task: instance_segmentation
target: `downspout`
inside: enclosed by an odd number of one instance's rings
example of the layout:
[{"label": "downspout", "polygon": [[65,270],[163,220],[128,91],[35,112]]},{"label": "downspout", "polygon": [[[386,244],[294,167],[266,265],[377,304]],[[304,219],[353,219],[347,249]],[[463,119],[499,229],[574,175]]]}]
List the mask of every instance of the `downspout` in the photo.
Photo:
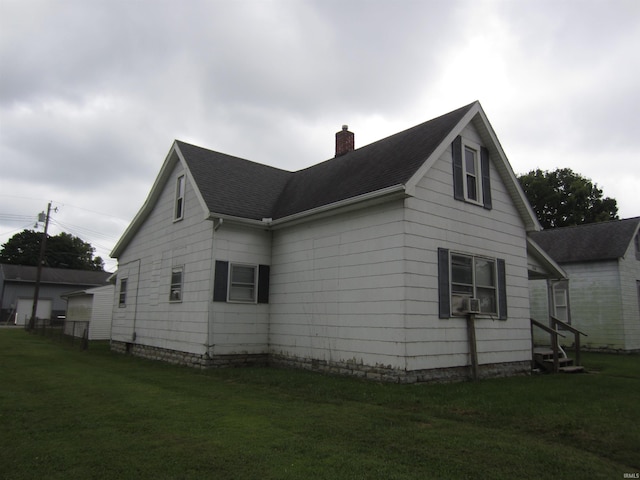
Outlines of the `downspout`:
[{"label": "downspout", "polygon": [[222,225],[224,221],[223,218],[213,218],[212,239],[211,248],[210,283],[210,289],[208,303],[209,304],[207,319],[207,332],[205,345],[206,355],[209,359],[213,354],[213,349],[216,345],[213,343],[214,337],[214,305],[213,299],[215,279],[216,240],[217,236],[216,233]]}]

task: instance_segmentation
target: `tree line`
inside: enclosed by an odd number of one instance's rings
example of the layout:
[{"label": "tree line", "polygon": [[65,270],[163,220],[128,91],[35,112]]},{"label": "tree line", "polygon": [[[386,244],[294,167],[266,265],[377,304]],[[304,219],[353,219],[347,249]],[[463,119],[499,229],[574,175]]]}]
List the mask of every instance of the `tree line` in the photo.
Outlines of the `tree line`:
[{"label": "tree line", "polygon": [[[44,258],[44,267],[99,271],[104,271],[104,260],[98,256],[94,257],[95,248],[81,239],[68,233],[63,232],[54,236],[47,236],[46,247]],[[11,237],[2,247],[0,251],[0,263],[33,266],[38,265],[42,240],[44,233],[27,229]]]}]

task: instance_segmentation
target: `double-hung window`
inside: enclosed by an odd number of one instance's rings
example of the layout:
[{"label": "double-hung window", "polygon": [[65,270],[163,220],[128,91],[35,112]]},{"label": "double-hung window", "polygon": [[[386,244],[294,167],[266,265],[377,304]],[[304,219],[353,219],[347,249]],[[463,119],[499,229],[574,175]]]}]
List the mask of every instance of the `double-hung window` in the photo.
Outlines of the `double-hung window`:
[{"label": "double-hung window", "polygon": [[554,285],[552,290],[553,294],[553,298],[554,316],[558,319],[564,322],[569,322],[568,307],[567,282],[563,281],[558,283]]},{"label": "double-hung window", "polygon": [[223,260],[215,260],[215,273],[213,297],[214,302],[252,303],[261,304],[265,304],[269,302],[269,288],[270,266],[266,265],[235,263]]},{"label": "double-hung window", "polygon": [[469,254],[452,252],[444,248],[438,248],[438,280],[439,318],[446,318],[465,314],[469,306],[469,299],[474,298],[479,300],[479,314],[496,315],[501,319],[507,319],[506,277],[505,260]]},{"label": "double-hung window", "polygon": [[458,135],[452,144],[453,181],[454,193],[454,199],[482,206],[488,210],[492,209],[491,181],[490,168],[490,155],[488,149]]},{"label": "double-hung window", "polygon": [[468,201],[475,202],[479,202],[480,200],[481,184],[479,180],[479,173],[480,169],[479,160],[479,151],[465,144],[464,151],[464,160],[463,164],[465,181],[464,184],[465,189],[464,192],[465,197]]},{"label": "double-hung window", "polygon": [[174,267],[171,274],[170,295],[169,301],[174,302],[182,302],[183,278],[183,267]]},{"label": "double-hung window", "polygon": [[119,307],[124,307],[126,306],[127,286],[127,278],[123,278],[120,282],[119,299]]},{"label": "double-hung window", "polygon": [[174,214],[174,221],[181,220],[184,216],[184,207],[185,185],[185,177],[186,176],[182,175],[177,178],[176,189],[175,207]]},{"label": "double-hung window", "polygon": [[496,264],[495,259],[451,253],[451,290],[452,306],[455,313],[462,313],[464,299],[473,298],[479,299],[481,313],[497,314],[497,297]]},{"label": "double-hung window", "polygon": [[257,266],[252,265],[230,264],[230,276],[228,296],[228,300],[234,302],[240,302],[255,303],[256,297],[256,280]]}]

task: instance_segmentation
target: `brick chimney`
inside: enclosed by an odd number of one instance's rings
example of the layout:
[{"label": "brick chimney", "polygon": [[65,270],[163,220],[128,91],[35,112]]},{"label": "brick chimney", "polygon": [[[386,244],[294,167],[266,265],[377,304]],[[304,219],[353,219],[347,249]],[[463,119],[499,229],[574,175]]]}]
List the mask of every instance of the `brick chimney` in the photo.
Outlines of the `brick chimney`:
[{"label": "brick chimney", "polygon": [[354,133],[348,131],[348,125],[343,125],[342,130],[336,133],[336,142],[335,157],[341,156],[349,152],[354,150]]}]

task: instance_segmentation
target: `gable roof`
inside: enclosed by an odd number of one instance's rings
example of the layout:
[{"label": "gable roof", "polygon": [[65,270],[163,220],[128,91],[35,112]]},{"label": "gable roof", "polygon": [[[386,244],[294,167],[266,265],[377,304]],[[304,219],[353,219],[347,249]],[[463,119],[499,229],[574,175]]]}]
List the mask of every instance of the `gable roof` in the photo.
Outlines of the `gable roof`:
[{"label": "gable roof", "polygon": [[280,194],[289,179],[294,175],[290,172],[195,146],[176,140],[175,144],[186,164],[196,186],[208,211],[235,217],[259,220],[268,217],[272,217],[272,212]]},{"label": "gable roof", "polygon": [[341,201],[398,185],[405,185],[460,121],[476,103],[473,103],[449,113],[340,156],[297,172],[289,179],[275,206],[272,218],[277,219]]},{"label": "gable roof", "polygon": [[[108,279],[112,274],[108,272],[81,270],[53,268],[43,268],[41,274],[41,282],[48,284],[79,286],[101,286],[106,284]],[[0,264],[0,269],[1,275],[5,282],[36,283],[37,267],[33,266],[29,266],[8,264]]]},{"label": "gable roof", "polygon": [[617,259],[623,257],[638,231],[640,221],[640,217],[609,221],[569,227],[561,227],[530,233],[531,237],[558,263],[570,263]]},{"label": "gable roof", "polygon": [[262,226],[282,224],[296,218],[359,202],[365,199],[380,198],[392,194],[411,195],[413,188],[468,123],[472,122],[491,153],[491,159],[503,181],[528,231],[539,230],[540,226],[480,104],[476,101],[444,115],[334,158],[296,172],[290,172],[192,145],[176,140],[167,157],[145,203],[110,255],[117,257],[133,236],[151,210],[171,172],[178,163],[182,164],[200,202],[205,218],[228,218]]}]

